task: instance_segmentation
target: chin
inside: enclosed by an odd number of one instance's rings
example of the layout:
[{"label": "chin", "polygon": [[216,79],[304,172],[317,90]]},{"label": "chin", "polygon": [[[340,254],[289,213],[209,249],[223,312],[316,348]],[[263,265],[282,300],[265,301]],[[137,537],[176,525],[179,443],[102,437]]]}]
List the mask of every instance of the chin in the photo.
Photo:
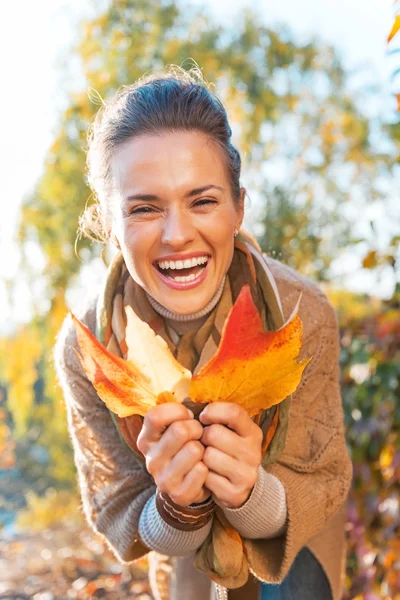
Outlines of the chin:
[{"label": "chin", "polygon": [[174,303],[170,302],[162,302],[158,298],[158,302],[164,306],[169,310],[177,314],[183,315],[187,315],[191,314],[196,313],[201,310],[207,305],[211,298],[201,303],[199,302],[178,302]]}]

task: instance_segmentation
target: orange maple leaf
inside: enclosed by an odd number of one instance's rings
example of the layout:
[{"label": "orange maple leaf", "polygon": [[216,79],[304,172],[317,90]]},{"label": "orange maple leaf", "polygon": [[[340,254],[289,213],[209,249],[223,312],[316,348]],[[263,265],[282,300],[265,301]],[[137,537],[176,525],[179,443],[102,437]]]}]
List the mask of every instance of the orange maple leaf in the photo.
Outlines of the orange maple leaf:
[{"label": "orange maple leaf", "polygon": [[297,388],[303,371],[310,359],[305,359],[299,363],[297,359],[300,353],[302,334],[302,323],[298,314],[298,303],[289,321],[277,331],[264,331],[261,318],[252,300],[249,286],[245,284],[228,316],[216,354],[191,381],[189,395],[193,401],[206,403],[219,401],[234,402],[244,407],[250,416],[281,402]]}]

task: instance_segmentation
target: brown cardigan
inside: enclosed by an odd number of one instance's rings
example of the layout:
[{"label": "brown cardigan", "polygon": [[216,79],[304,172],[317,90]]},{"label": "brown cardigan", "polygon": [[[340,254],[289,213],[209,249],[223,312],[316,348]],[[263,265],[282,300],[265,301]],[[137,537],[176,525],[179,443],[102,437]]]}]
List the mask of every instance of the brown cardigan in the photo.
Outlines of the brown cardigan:
[{"label": "brown cardigan", "polygon": [[[329,579],[334,600],[340,600],[343,581],[345,560],[344,526],[345,522],[344,506],[352,477],[352,464],[345,444],[338,364],[339,342],[336,316],[326,297],[317,285],[280,262],[267,258],[278,288],[285,318],[289,317],[301,292],[300,314],[304,328],[301,358],[313,356],[292,399],[286,445],[277,462],[266,469],[281,480],[286,490],[288,513],[288,529],[280,538],[244,540],[250,570],[259,580],[277,584],[283,580],[300,549],[306,545],[319,560]],[[59,335],[55,351],[55,362],[67,405],[69,430],[73,446],[84,510],[88,523],[108,541],[110,547],[121,561],[130,562],[149,551],[138,540],[138,520],[145,503],[155,490],[154,482],[142,465],[138,465],[119,437],[107,409],[83,373],[73,349],[78,348],[71,320],[67,318]],[[173,588],[179,592],[170,594],[174,600],[189,600],[189,595],[182,596],[182,590],[188,585],[187,558],[176,558]],[[199,585],[191,586],[190,600],[205,600],[205,589],[209,589],[209,579],[197,572]],[[77,316],[94,332],[95,328],[94,304],[88,311]],[[154,580],[161,582],[166,571],[157,570],[157,557],[152,554]],[[241,591],[229,591],[229,599],[234,600]],[[159,588],[158,597],[166,600],[170,597]],[[254,595],[245,593],[248,600]]]}]

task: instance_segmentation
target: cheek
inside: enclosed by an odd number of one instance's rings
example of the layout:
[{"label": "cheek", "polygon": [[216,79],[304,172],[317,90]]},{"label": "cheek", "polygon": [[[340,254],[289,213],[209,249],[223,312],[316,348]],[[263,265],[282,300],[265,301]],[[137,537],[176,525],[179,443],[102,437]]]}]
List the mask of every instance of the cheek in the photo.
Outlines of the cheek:
[{"label": "cheek", "polygon": [[234,221],[229,213],[228,215],[224,215],[214,219],[208,228],[207,231],[208,238],[213,246],[221,257],[225,257],[227,260],[232,258],[234,247]]},{"label": "cheek", "polygon": [[152,227],[150,223],[132,223],[122,228],[122,237],[125,248],[132,254],[135,259],[140,259],[147,254],[153,243],[155,238],[154,226]]},{"label": "cheek", "polygon": [[152,256],[153,237],[149,228],[142,227],[127,227],[123,232],[123,243],[122,250],[126,261],[130,266],[130,270],[139,275],[144,273],[144,271],[149,269],[149,264],[146,258]]}]

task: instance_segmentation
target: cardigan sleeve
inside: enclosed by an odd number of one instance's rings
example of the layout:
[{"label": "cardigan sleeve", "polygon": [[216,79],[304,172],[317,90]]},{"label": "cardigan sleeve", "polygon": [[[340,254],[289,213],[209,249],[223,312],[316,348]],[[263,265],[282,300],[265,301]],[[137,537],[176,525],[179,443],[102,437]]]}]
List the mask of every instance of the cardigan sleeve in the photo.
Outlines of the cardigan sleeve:
[{"label": "cardigan sleeve", "polygon": [[149,548],[167,556],[187,556],[193,553],[196,549],[200,547],[210,532],[212,527],[212,518],[201,529],[183,531],[172,526],[163,519],[157,509],[155,499],[155,494],[146,503],[139,520],[139,533],[142,540],[146,545]]},{"label": "cardigan sleeve", "polygon": [[[343,508],[352,481],[352,463],[345,443],[343,414],[339,382],[339,336],[336,315],[326,297],[318,287],[310,285],[303,290],[303,295],[300,306],[300,314],[303,324],[303,341],[300,359],[313,356],[304,373],[302,380],[292,399],[286,443],[278,461],[267,467],[266,471],[277,478],[285,488],[288,516],[286,529],[281,536],[270,539],[244,539],[250,569],[260,579],[273,583],[281,583],[300,549],[323,529],[326,523]],[[291,313],[289,305],[285,311],[286,317]],[[290,299],[293,305],[293,293]]]},{"label": "cardigan sleeve", "polygon": [[254,539],[259,538],[271,538],[279,536],[284,532],[286,527],[287,513],[285,490],[281,482],[274,476],[267,472],[260,466],[256,483],[247,501],[240,508],[224,508],[222,509],[225,516],[238,533],[244,538]]},{"label": "cardigan sleeve", "polygon": [[[84,514],[88,523],[94,531],[102,535],[109,547],[120,561],[129,562],[138,558],[156,547],[159,552],[174,555],[184,555],[201,545],[210,528],[211,524],[198,531],[179,531],[166,524],[156,510],[143,510],[152,507],[156,486],[152,477],[121,440],[107,408],[84,373],[75,351],[79,349],[72,321],[69,315],[65,320],[56,342],[53,355],[57,376],[63,392],[67,413],[68,430],[74,453],[74,458]],[[95,302],[81,315],[77,315],[91,330],[95,330]],[[154,541],[154,532],[148,533],[156,524],[161,538]]]},{"label": "cardigan sleeve", "polygon": [[[68,314],[57,337],[53,355],[58,380],[62,389],[66,406],[68,429],[74,453],[74,461],[76,467],[83,511],[87,521],[94,531],[104,536],[107,544],[120,560],[128,562],[146,554],[148,550],[141,541],[138,534],[138,524],[141,511],[150,497],[154,494],[156,487],[152,478],[121,440],[107,408],[84,373],[79,360],[74,350],[78,350],[78,346],[72,320]],[[93,306],[77,317],[94,331],[95,307]]]}]

